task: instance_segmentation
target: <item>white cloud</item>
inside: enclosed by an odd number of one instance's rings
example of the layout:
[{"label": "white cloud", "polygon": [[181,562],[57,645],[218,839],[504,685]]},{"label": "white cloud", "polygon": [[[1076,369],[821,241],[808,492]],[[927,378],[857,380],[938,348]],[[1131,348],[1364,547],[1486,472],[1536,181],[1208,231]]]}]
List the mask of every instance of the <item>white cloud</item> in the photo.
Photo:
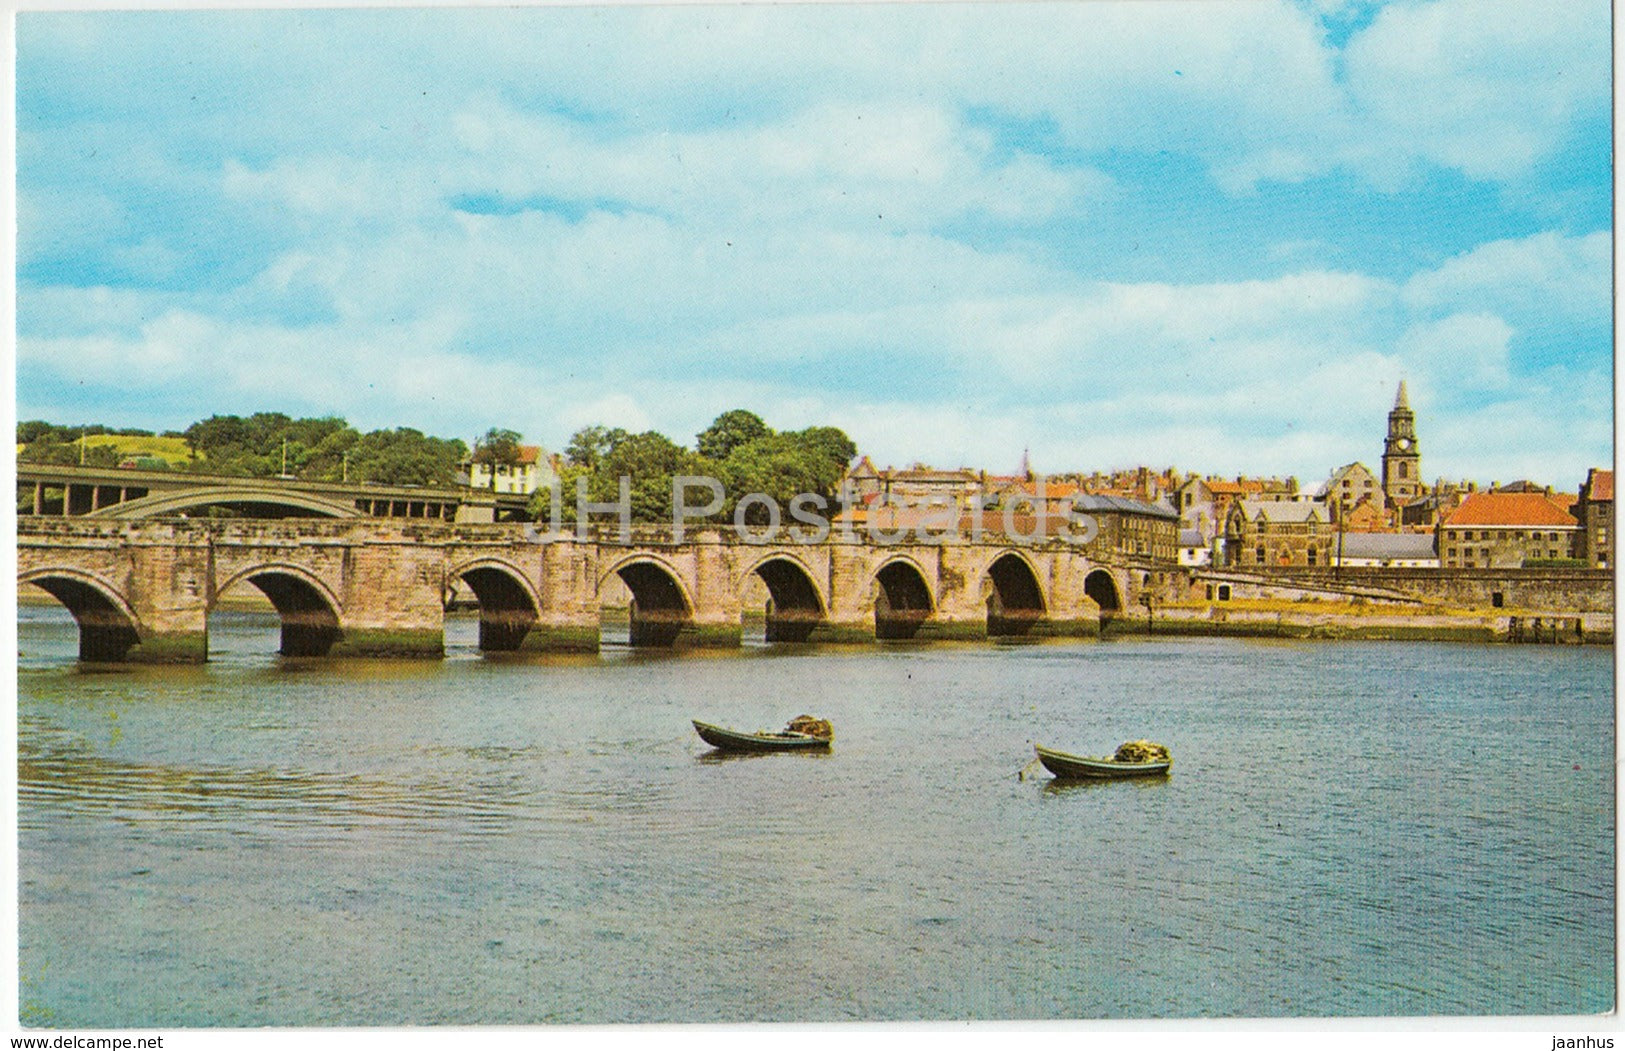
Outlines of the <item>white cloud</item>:
[{"label": "white cloud", "polygon": [[1418,161],[1457,169],[1474,179],[1505,180],[1521,178],[1562,143],[1578,117],[1605,116],[1609,91],[1608,5],[1601,0],[1530,4],[1527,0],[1440,0],[1435,3],[1383,7],[1369,27],[1352,39],[1343,57],[1360,140],[1347,146],[1345,156],[1367,173],[1390,185]]},{"label": "white cloud", "polygon": [[[89,34],[23,29],[37,95],[48,73],[71,136],[36,118],[20,141],[23,264],[58,246],[95,266],[55,269],[22,292],[19,354],[31,374],[88,382],[112,369],[155,383],[349,414],[354,421],[443,427],[466,436],[498,423],[554,443],[589,421],[660,429],[682,440],[734,405],[840,424],[886,456],[974,462],[1029,445],[1051,465],[1151,461],[1281,471],[1364,459],[1401,374],[1439,419],[1487,400],[1562,414],[1564,398],[1531,380],[1556,352],[1606,331],[1612,284],[1609,233],[1497,238],[1417,274],[1360,272],[1340,260],[1371,257],[1359,224],[1283,228],[1261,262],[1212,258],[1202,228],[1236,221],[1204,204],[1210,176],[1235,195],[1341,172],[1410,192],[1444,218],[1392,235],[1398,251],[1427,259],[1460,242],[1451,203],[1415,175],[1441,166],[1516,186],[1555,154],[1582,121],[1607,115],[1607,17],[1596,1],[1505,8],[1447,0],[1382,7],[1342,50],[1320,18],[1362,14],[1339,0],[1162,4],[842,5],[259,15],[191,21],[179,14],[79,19]],[[1186,277],[1101,281],[1126,270],[1091,235],[1190,207]],[[1519,441],[1503,427],[1471,444],[1440,427],[1429,454],[1485,462]],[[1332,178],[1301,189],[1334,216],[1371,197]],[[1170,176],[1166,200],[1134,199],[1138,165]],[[172,221],[147,209],[156,187],[187,205]],[[103,281],[107,262],[143,291],[67,287]],[[96,39],[116,21],[124,61],[109,63]],[[116,177],[86,161],[87,149],[120,157]],[[198,265],[191,242],[212,237],[218,251]],[[243,217],[273,233],[236,242]],[[1094,165],[1130,169],[1117,184]]]},{"label": "white cloud", "polygon": [[1488,314],[1456,314],[1437,321],[1421,323],[1408,330],[1399,342],[1399,349],[1409,364],[1441,380],[1470,389],[1501,390],[1510,383],[1509,346],[1514,330],[1501,318]]},{"label": "white cloud", "polygon": [[1613,249],[1610,233],[1603,231],[1577,237],[1551,232],[1483,244],[1453,258],[1434,269],[1417,274],[1406,283],[1403,295],[1408,305],[1422,311],[1513,308],[1522,313],[1539,312],[1602,320],[1608,317],[1611,304]]}]

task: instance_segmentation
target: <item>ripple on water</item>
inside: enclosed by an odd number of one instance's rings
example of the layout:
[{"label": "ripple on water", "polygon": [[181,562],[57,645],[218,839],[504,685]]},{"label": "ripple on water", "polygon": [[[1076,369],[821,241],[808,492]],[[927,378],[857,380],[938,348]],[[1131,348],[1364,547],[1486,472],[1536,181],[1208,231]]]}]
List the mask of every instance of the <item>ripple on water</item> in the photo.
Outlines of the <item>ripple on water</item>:
[{"label": "ripple on water", "polygon": [[[1609,1009],[1613,990],[1613,731],[1609,653],[1361,643],[1311,646],[1192,640],[742,654],[692,661],[621,653],[570,662],[277,662],[273,626],[233,621],[221,628],[223,661],[205,668],[78,674],[63,638],[23,636],[18,718],[20,957],[31,1003],[63,1025],[518,1023],[1430,1013],[1572,1013]],[[1169,743],[1177,765],[1167,780],[1069,784],[1017,777],[1036,740],[1091,754],[1141,736]],[[833,720],[838,736],[830,753],[722,759],[692,736],[689,718],[771,727],[805,710]],[[1529,701],[1560,681],[1562,704]],[[126,964],[146,951],[138,982]]]}]

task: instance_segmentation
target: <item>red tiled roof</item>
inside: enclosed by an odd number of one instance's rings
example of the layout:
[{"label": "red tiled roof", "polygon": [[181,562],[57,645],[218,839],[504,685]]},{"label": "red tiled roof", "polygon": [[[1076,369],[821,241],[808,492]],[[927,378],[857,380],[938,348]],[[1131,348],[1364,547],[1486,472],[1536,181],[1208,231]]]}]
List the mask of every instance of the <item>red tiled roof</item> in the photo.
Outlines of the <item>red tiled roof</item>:
[{"label": "red tiled roof", "polygon": [[1594,502],[1613,501],[1614,474],[1613,470],[1591,469],[1589,480],[1589,500]]},{"label": "red tiled roof", "polygon": [[[1062,498],[1072,496],[1079,492],[1079,486],[1073,483],[1065,482],[1055,482],[1045,481],[1043,497],[1049,499]],[[1037,482],[1023,481],[1013,487],[1015,491],[1023,495],[1031,496],[1036,494]]]},{"label": "red tiled roof", "polygon": [[1466,500],[1445,519],[1445,526],[1574,526],[1578,523],[1565,509],[1541,493],[1500,493],[1478,492],[1469,495]]},{"label": "red tiled roof", "polygon": [[1217,495],[1232,496],[1250,493],[1257,494],[1263,492],[1264,486],[1262,482],[1250,479],[1241,482],[1217,481],[1210,481],[1205,483],[1212,494]]}]

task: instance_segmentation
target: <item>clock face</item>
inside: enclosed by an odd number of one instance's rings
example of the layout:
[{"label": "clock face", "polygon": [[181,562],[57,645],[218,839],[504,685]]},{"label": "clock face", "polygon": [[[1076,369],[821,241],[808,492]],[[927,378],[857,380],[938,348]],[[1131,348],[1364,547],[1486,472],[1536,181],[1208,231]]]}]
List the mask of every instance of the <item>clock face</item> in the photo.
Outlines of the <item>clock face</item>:
[{"label": "clock face", "polygon": [[1410,439],[1402,438],[1396,442],[1398,448],[1403,451],[1409,449],[1411,445]]}]

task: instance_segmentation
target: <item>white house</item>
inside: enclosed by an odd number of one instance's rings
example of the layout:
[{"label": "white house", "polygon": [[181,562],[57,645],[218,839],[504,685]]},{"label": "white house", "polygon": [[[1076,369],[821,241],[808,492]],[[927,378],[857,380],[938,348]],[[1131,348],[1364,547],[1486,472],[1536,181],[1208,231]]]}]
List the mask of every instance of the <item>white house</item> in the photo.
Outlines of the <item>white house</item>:
[{"label": "white house", "polygon": [[496,465],[495,486],[492,485],[491,465],[475,462],[469,457],[460,464],[458,483],[471,488],[492,491],[499,494],[516,494],[527,495],[552,482],[556,475],[549,460],[539,446],[520,445],[518,449],[518,463],[514,465]]},{"label": "white house", "polygon": [[1213,545],[1207,538],[1203,530],[1198,528],[1185,528],[1179,530],[1178,543],[1178,563],[1183,566],[1205,566],[1213,563]]}]

